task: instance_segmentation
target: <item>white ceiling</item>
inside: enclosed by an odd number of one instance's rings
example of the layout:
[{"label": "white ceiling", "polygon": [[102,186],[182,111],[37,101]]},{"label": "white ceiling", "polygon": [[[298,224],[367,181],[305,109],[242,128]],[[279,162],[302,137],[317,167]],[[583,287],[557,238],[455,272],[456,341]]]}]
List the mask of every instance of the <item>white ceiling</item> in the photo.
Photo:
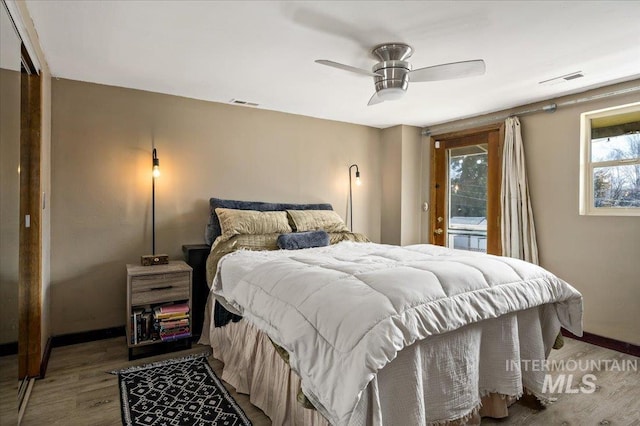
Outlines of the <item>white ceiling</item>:
[{"label": "white ceiling", "polygon": [[[520,105],[640,76],[640,1],[460,1],[428,2],[394,1],[309,2],[225,1],[26,1],[53,76],[227,103],[233,98],[258,103],[260,108],[379,127],[401,124],[425,126]],[[414,68],[479,58],[486,60],[486,75],[460,80],[411,84],[403,99],[368,107],[367,102],[374,91],[372,78],[316,64],[314,59],[328,59],[368,69],[376,62],[368,53],[374,45],[392,41],[406,42],[415,48],[410,61]],[[554,85],[539,85],[540,81],[581,70],[586,77]]]}]

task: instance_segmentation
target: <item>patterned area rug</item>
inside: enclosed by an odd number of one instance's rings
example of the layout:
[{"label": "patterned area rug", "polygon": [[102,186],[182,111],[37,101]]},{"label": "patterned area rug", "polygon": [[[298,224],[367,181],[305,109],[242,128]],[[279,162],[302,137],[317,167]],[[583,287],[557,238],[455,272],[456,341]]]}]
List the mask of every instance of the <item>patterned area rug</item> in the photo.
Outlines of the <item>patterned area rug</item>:
[{"label": "patterned area rug", "polygon": [[207,353],[176,359],[172,359],[147,365],[111,372],[118,375],[121,401],[121,407],[123,424],[135,426],[214,425],[234,426],[239,425],[252,425],[237,403],[229,394],[206,360]]}]

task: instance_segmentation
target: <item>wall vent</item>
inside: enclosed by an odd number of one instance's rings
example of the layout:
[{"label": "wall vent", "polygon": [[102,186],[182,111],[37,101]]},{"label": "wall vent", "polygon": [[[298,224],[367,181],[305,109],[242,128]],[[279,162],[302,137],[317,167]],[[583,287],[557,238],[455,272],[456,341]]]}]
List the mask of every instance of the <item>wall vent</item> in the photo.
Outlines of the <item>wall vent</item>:
[{"label": "wall vent", "polygon": [[236,99],[232,99],[228,102],[232,104],[245,106],[256,107],[260,104],[252,102],[250,102]]},{"label": "wall vent", "polygon": [[556,77],[539,82],[539,84],[548,85],[552,85],[565,82],[584,77],[584,75],[581,71],[577,71],[568,74]]}]

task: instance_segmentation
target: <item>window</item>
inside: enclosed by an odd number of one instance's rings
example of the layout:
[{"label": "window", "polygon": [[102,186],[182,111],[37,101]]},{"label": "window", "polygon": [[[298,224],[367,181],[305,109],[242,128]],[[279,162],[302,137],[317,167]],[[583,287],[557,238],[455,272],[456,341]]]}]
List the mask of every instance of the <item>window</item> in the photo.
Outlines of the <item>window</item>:
[{"label": "window", "polygon": [[580,215],[601,215],[640,216],[640,102],[622,106],[589,112],[581,114],[580,211]]},{"label": "window", "polygon": [[448,241],[447,246],[458,249],[487,252],[487,207],[488,143],[452,148],[448,149],[448,195]]}]

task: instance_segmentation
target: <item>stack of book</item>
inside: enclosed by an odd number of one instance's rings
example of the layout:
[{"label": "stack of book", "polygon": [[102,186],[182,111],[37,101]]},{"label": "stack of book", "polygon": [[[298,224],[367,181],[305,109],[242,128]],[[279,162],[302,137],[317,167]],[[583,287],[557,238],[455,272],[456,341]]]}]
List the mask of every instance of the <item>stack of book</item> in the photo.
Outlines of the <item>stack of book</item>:
[{"label": "stack of book", "polygon": [[191,336],[190,328],[189,309],[188,303],[178,303],[176,304],[158,306],[154,307],[153,312],[154,321],[157,328],[159,337],[163,341],[168,341]]},{"label": "stack of book", "polygon": [[151,310],[143,308],[133,309],[132,315],[131,328],[131,343],[136,344],[150,340],[156,340],[158,337],[155,328],[153,317]]}]

